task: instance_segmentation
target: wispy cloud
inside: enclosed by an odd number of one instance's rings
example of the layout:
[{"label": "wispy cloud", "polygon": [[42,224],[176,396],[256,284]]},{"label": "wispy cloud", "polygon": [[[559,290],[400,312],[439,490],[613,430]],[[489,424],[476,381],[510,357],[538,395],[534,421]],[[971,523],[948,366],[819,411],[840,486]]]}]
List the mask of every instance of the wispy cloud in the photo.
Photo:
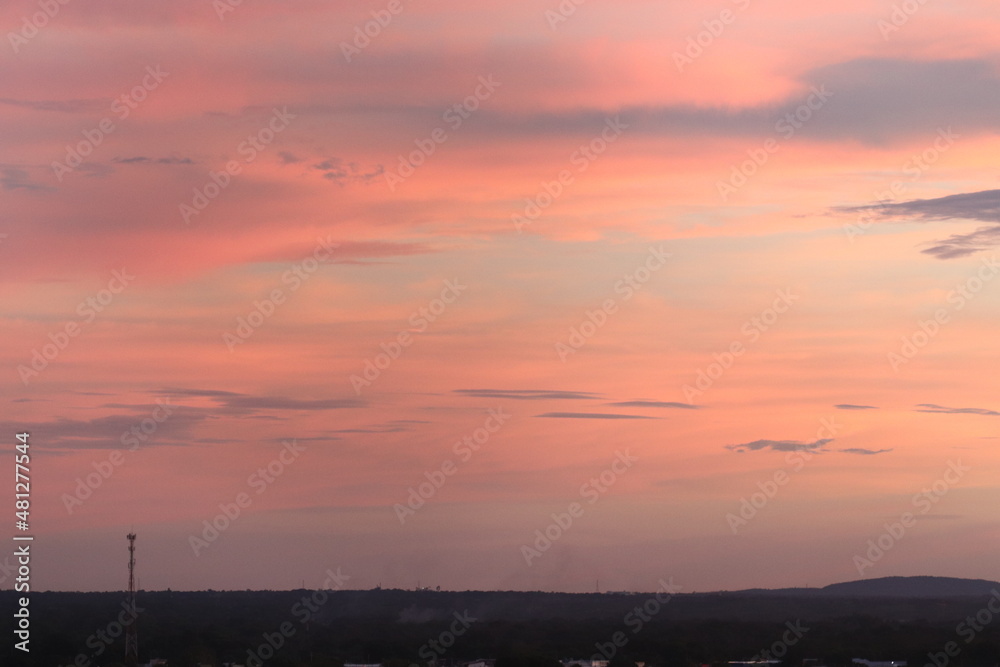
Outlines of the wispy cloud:
[{"label": "wispy cloud", "polygon": [[785,452],[808,451],[824,451],[824,447],[834,439],[821,439],[810,443],[790,440],[774,440],[762,439],[751,442],[724,446],[727,449],[739,452],[767,450]]},{"label": "wispy cloud", "polygon": [[[1000,189],[963,193],[928,199],[920,199],[902,202],[889,202],[853,207],[842,207],[837,210],[848,212],[872,212],[884,219],[914,218],[921,221],[970,220],[993,223],[1000,223]],[[1000,245],[1000,224],[995,224],[968,233],[952,235],[921,251],[943,260],[961,257]]]},{"label": "wispy cloud", "polygon": [[180,388],[165,388],[152,393],[159,395],[180,396],[203,397],[209,397],[214,398],[239,396],[240,394],[234,392],[219,390],[193,389]]},{"label": "wispy cloud", "polygon": [[381,424],[376,424],[368,426],[343,429],[330,430],[329,433],[352,434],[368,434],[391,433],[410,431],[414,430],[414,426],[418,424],[427,424],[432,422],[424,420],[398,419],[400,420],[391,420]]},{"label": "wispy cloud", "polygon": [[627,401],[608,403],[608,405],[624,407],[642,407],[661,408],[684,409],[695,410],[700,408],[700,406],[685,403],[677,402],[649,401],[643,400],[635,400],[633,401]]},{"label": "wispy cloud", "polygon": [[979,408],[961,408],[947,407],[934,404],[919,404],[916,411],[921,412],[948,414],[973,414],[989,416],[1000,416],[1000,412],[994,410]]},{"label": "wispy cloud", "polygon": [[838,452],[861,455],[874,455],[891,452],[893,448],[875,450],[862,448],[847,448],[836,450]]},{"label": "wispy cloud", "polygon": [[487,389],[462,389],[453,391],[456,393],[479,398],[494,398],[520,400],[560,400],[564,399],[573,400],[596,399],[602,395],[589,392],[582,392],[551,390],[509,390]]},{"label": "wispy cloud", "polygon": [[0,186],[5,190],[11,191],[15,190],[38,191],[53,191],[51,187],[41,184],[32,181],[27,170],[16,166],[8,165],[0,165]]},{"label": "wispy cloud", "polygon": [[[342,186],[349,182],[369,182],[383,175],[385,171],[384,166],[380,164],[373,167],[367,171],[362,170],[355,162],[347,162],[340,158],[332,157],[312,166],[314,170],[323,171],[323,177]],[[292,164],[295,160],[289,160],[290,154],[281,155],[284,164]]]},{"label": "wispy cloud", "polygon": [[889,202],[854,208],[853,210],[871,210],[880,212],[884,215],[914,217],[927,221],[937,221],[953,219],[966,219],[1000,223],[1000,189],[996,189],[969,193],[964,193],[929,199],[920,199],[902,202]]},{"label": "wispy cloud", "polygon": [[[46,421],[29,423],[0,422],[0,427],[11,433],[29,431],[37,441],[46,443],[46,449],[117,449],[123,447],[122,437],[138,424],[149,417],[155,406],[118,406],[130,411],[87,420],[58,418]],[[143,442],[143,446],[185,446],[191,441],[190,435],[194,427],[210,417],[205,411],[196,408],[190,409],[174,405],[167,419],[159,423],[155,436]]]},{"label": "wispy cloud", "polygon": [[217,390],[181,389],[164,389],[160,394],[176,397],[186,396],[210,398],[219,405],[218,410],[227,411],[233,414],[261,411],[315,411],[364,407],[367,402],[355,398],[333,399],[300,399],[277,396],[257,396]]},{"label": "wispy cloud", "polygon": [[848,404],[836,404],[834,407],[838,409],[845,410],[859,410],[878,409],[877,406],[862,405]]},{"label": "wispy cloud", "polygon": [[922,251],[923,253],[933,255],[940,259],[951,259],[965,256],[1000,245],[1000,225],[989,227],[981,227],[970,233],[953,235]]},{"label": "wispy cloud", "polygon": [[0,104],[29,109],[33,111],[50,111],[66,113],[92,112],[108,108],[110,100],[104,99],[51,100],[21,100],[9,98],[0,98]]},{"label": "wispy cloud", "polygon": [[112,163],[123,164],[153,164],[176,165],[188,165],[195,164],[194,160],[190,158],[172,157],[152,158],[144,156],[133,156],[135,157],[119,158],[117,157],[112,159]]},{"label": "wispy cloud", "polygon": [[619,419],[658,419],[654,417],[635,415],[617,414],[605,413],[587,413],[565,412],[550,412],[537,415],[534,417],[547,418],[584,419],[608,419],[612,420]]},{"label": "wispy cloud", "polygon": [[306,400],[283,397],[263,396],[236,396],[222,399],[222,403],[227,407],[242,410],[321,410],[342,409],[363,407],[365,402],[358,399],[328,399]]}]

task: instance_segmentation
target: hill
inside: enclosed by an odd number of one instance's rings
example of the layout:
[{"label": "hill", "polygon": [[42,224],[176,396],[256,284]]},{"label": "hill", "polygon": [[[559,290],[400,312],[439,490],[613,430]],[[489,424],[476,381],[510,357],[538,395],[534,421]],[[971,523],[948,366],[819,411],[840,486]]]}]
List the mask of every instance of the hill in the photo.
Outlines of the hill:
[{"label": "hill", "polygon": [[886,577],[833,584],[820,589],[824,595],[851,597],[916,598],[938,598],[988,596],[995,590],[1000,590],[1000,583],[986,580],[928,576],[912,576],[908,577]]},{"label": "hill", "polygon": [[935,599],[952,598],[985,597],[1000,589],[1000,582],[985,580],[930,576],[893,576],[844,582],[816,588],[751,589],[730,593],[739,596],[757,596],[853,598]]}]

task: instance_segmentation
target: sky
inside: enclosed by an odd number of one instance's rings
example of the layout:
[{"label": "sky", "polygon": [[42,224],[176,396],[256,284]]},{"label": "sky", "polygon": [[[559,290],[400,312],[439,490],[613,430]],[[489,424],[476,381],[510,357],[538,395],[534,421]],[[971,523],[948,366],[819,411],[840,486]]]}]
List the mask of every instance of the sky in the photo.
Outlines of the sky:
[{"label": "sky", "polygon": [[[364,2],[236,0],[19,0],[0,7],[0,223],[2,467],[14,468],[18,433],[30,433],[30,533],[33,537],[33,587],[42,590],[122,590],[127,584],[127,532],[137,533],[137,577],[145,590],[318,588],[331,570],[348,576],[346,588],[438,586],[454,590],[651,591],[669,579],[683,592],[822,585],[868,577],[927,574],[1000,580],[1000,470],[996,335],[1000,317],[1000,196],[995,156],[1000,152],[1000,7],[985,0],[958,3],[567,0],[375,0]],[[0,587],[14,587],[12,546],[0,551]]]}]

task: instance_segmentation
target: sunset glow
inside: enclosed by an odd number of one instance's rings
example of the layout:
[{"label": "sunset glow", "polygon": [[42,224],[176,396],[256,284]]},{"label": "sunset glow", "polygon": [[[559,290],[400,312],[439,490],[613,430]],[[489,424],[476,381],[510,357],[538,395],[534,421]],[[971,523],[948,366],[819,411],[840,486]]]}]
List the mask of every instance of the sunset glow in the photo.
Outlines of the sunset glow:
[{"label": "sunset glow", "polygon": [[[53,590],[121,590],[124,534],[139,533],[141,586],[151,589],[277,589],[320,584],[329,567],[351,574],[350,588],[435,586],[458,590],[652,590],[668,576],[689,591],[817,585],[870,577],[927,574],[999,580],[1000,482],[998,365],[1000,204],[996,157],[1000,152],[1000,7],[985,0],[951,3],[837,2],[450,1],[71,0],[47,15],[32,1],[0,7],[7,42],[0,64],[0,272],[4,292],[3,466],[14,467],[14,433],[31,433],[36,585]],[[907,512],[915,521],[876,559],[869,548]]]}]

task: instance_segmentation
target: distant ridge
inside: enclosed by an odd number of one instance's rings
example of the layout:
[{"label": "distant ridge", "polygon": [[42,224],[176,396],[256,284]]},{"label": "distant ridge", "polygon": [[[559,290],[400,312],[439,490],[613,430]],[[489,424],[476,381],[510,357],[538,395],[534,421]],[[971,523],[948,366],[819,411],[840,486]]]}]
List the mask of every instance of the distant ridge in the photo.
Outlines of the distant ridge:
[{"label": "distant ridge", "polygon": [[970,579],[934,576],[890,576],[839,583],[817,588],[752,589],[732,592],[734,594],[744,596],[766,596],[771,595],[790,596],[852,598],[943,598],[990,596],[994,590],[1000,591],[1000,582],[978,579]]},{"label": "distant ridge", "polygon": [[914,576],[906,577],[894,576],[832,584],[819,590],[825,595],[859,597],[935,598],[955,597],[988,596],[995,590],[1000,590],[1000,583],[986,580],[931,576]]},{"label": "distant ridge", "polygon": [[[458,608],[484,622],[548,623],[559,619],[580,624],[604,618],[616,628],[639,606],[659,602],[658,622],[696,623],[700,621],[785,624],[790,618],[820,622],[861,617],[901,623],[930,624],[944,629],[942,637],[952,637],[956,621],[980,610],[1000,589],[1000,583],[981,580],[922,576],[870,579],[835,584],[822,588],[798,588],[746,591],[686,592],[682,590],[667,601],[653,597],[653,592],[579,593],[551,593],[536,591],[452,591],[387,589],[331,591],[319,615],[326,622],[366,623],[384,633],[385,623],[408,628],[426,623],[451,622]],[[279,625],[308,591],[302,589],[285,591],[143,591],[144,607],[158,609],[176,619],[209,618],[222,625],[234,617],[261,618],[268,614]],[[64,615],[68,627],[79,627],[78,614],[66,610],[85,609],[95,624],[121,600],[121,592],[83,593],[61,592],[37,592],[42,617]],[[17,593],[12,590],[0,590],[0,608],[15,601]]]}]

